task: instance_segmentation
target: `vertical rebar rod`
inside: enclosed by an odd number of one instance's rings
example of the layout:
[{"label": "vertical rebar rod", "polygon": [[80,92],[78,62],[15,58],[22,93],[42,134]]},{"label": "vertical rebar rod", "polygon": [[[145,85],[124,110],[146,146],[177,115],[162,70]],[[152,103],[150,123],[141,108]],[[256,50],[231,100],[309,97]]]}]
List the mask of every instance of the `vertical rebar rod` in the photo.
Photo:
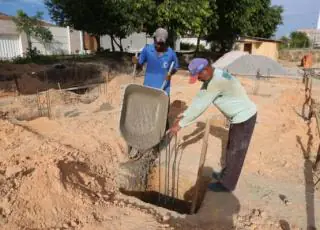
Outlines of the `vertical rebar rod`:
[{"label": "vertical rebar rod", "polygon": [[36,99],[38,107],[39,116],[41,117],[42,115],[41,106],[40,102],[41,104],[38,88],[37,90],[37,94]]},{"label": "vertical rebar rod", "polygon": [[174,135],[174,150],[173,152],[174,156],[174,160],[172,168],[172,193],[171,193],[172,198],[172,202],[174,205],[175,197],[176,197],[175,190],[176,183],[174,182],[176,182],[175,177],[176,179],[176,162],[178,153],[177,148],[177,135]]},{"label": "vertical rebar rod", "polygon": [[168,203],[167,202],[167,179],[168,181],[167,174],[167,170],[168,164],[167,166],[168,158],[168,139],[166,135],[165,142],[166,146],[165,161],[165,168],[164,175],[165,173],[164,193],[164,204]]}]

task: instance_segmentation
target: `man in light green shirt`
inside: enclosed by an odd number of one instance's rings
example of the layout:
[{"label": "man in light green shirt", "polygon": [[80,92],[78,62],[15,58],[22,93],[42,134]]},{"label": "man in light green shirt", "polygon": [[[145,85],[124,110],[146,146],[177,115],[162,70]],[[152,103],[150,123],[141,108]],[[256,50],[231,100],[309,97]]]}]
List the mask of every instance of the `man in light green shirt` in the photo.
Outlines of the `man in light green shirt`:
[{"label": "man in light green shirt", "polygon": [[180,121],[176,122],[170,130],[171,134],[176,134],[180,129],[191,124],[213,103],[231,122],[227,147],[225,167],[219,175],[215,173],[213,176],[219,182],[210,184],[209,187],[212,191],[221,192],[233,191],[236,187],[241,171],[250,142],[256,121],[257,113],[256,105],[249,99],[245,90],[237,78],[222,70],[213,68],[206,59],[201,58],[197,58],[192,60],[188,67],[191,74],[190,83],[194,83],[198,80],[203,82],[201,89],[193,100],[192,103],[184,113]]}]

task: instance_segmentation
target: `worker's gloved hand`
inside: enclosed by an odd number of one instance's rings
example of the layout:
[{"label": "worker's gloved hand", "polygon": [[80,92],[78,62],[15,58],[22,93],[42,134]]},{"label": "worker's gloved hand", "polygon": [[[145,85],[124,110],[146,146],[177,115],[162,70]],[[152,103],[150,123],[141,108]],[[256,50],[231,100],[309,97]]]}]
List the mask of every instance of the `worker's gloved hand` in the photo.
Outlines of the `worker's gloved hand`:
[{"label": "worker's gloved hand", "polygon": [[135,56],[133,56],[132,59],[132,63],[134,64],[138,64],[138,58]]}]

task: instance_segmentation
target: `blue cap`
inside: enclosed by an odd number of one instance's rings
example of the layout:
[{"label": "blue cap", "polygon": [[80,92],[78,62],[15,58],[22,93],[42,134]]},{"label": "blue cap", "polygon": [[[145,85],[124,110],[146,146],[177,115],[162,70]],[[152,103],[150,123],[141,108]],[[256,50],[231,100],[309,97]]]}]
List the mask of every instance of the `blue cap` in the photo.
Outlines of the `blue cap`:
[{"label": "blue cap", "polygon": [[207,67],[209,63],[207,59],[201,58],[194,58],[190,63],[188,67],[189,71],[191,74],[190,83],[194,83],[197,79],[198,74],[206,67]]}]

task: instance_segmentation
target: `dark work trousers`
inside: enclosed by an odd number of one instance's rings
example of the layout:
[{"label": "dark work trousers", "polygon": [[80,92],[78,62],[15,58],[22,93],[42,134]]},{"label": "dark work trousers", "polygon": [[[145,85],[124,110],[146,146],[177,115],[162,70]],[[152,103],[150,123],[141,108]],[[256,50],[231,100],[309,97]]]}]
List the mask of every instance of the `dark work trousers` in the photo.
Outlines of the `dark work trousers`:
[{"label": "dark work trousers", "polygon": [[220,181],[223,185],[231,191],[235,189],[239,178],[246,155],[249,146],[256,122],[257,114],[256,114],[246,121],[238,124],[231,124],[230,126],[227,146],[226,151],[226,160],[223,175]]}]

